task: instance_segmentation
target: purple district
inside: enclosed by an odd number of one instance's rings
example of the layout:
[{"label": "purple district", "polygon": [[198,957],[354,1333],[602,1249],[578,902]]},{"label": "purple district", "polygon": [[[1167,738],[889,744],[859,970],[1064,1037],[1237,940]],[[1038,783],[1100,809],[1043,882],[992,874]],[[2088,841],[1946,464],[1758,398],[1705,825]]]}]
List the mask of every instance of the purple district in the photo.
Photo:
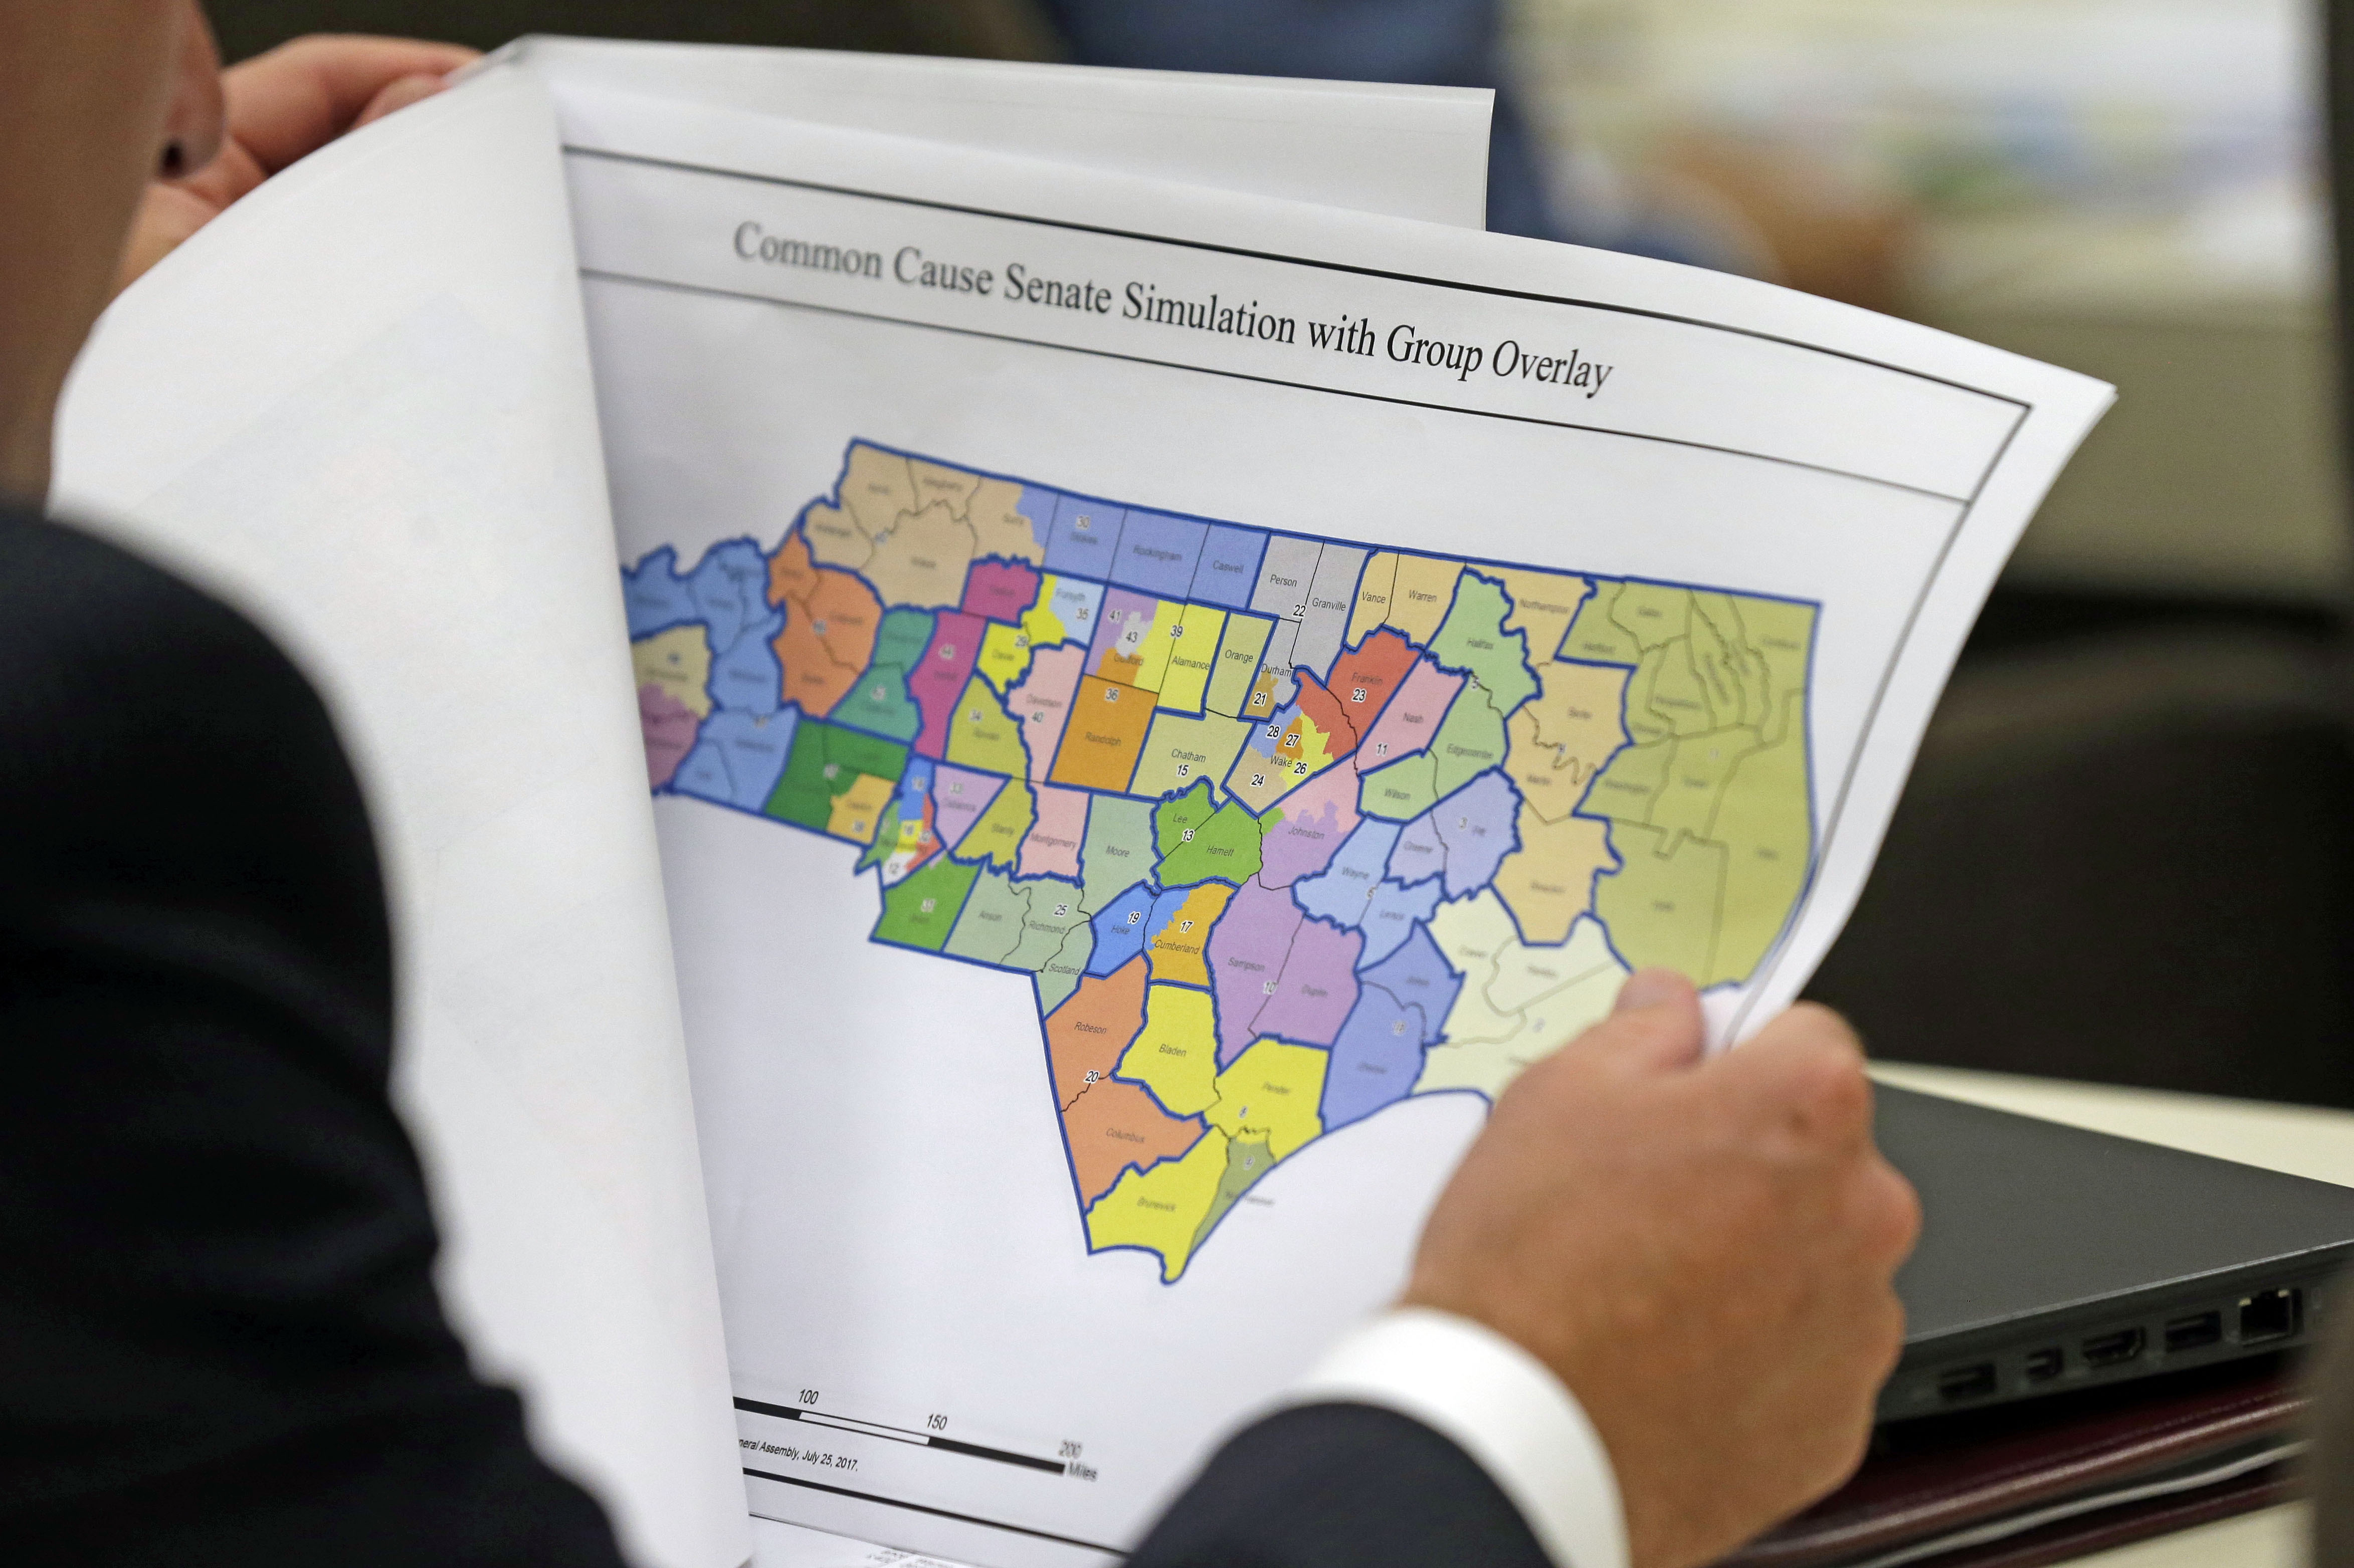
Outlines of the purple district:
[{"label": "purple district", "polygon": [[766,803],[788,759],[800,715],[791,708],[770,715],[718,708],[703,723],[696,743],[672,779],[673,790],[758,812]]},{"label": "purple district", "polygon": [[[1153,928],[1156,893],[1147,884],[1140,883],[1120,893],[1093,917],[1094,948],[1085,973],[1097,977],[1108,976],[1143,951],[1147,931]],[[1179,890],[1174,895],[1181,901],[1187,890]]]},{"label": "purple district", "polygon": [[1015,508],[1030,524],[1034,538],[1042,553],[1049,545],[1058,497],[1054,492],[1025,485]]},{"label": "purple district", "polygon": [[1046,565],[1050,571],[1108,581],[1111,577],[1124,512],[1123,507],[1082,497],[1056,493],[1055,514],[1046,547]]},{"label": "purple district", "polygon": [[666,545],[644,556],[635,569],[624,568],[621,574],[629,634],[633,641],[681,623],[701,619],[686,581],[676,574],[675,551]]},{"label": "purple district", "polygon": [[1400,824],[1366,818],[1341,848],[1323,874],[1298,882],[1292,890],[1299,905],[1310,913],[1343,926],[1357,924],[1381,879],[1402,832]]},{"label": "purple district", "polygon": [[953,851],[992,800],[1004,781],[997,778],[940,764],[935,766],[933,789],[935,834],[945,847]]},{"label": "purple district", "polygon": [[1404,1004],[1384,988],[1367,984],[1333,1045],[1320,1112],[1327,1132],[1363,1118],[1407,1096],[1422,1072],[1427,1024],[1419,1008]]},{"label": "purple district", "polygon": [[1466,896],[1491,881],[1501,860],[1516,847],[1517,794],[1500,770],[1491,770],[1476,777],[1406,827],[1391,856],[1390,875],[1408,885],[1443,874],[1447,898]]},{"label": "purple district", "polygon": [[782,673],[770,641],[784,626],[781,611],[749,626],[714,662],[708,682],[710,694],[721,708],[764,716],[776,715],[781,706]]},{"label": "purple district", "polygon": [[1286,891],[1267,889],[1255,879],[1241,886],[1213,930],[1207,954],[1219,1021],[1221,1065],[1232,1060],[1256,1038],[1253,1028],[1258,1014],[1272,999],[1304,916]]},{"label": "purple district", "polygon": [[1436,831],[1432,813],[1426,812],[1404,827],[1388,863],[1387,870],[1391,879],[1411,885],[1443,876],[1447,864],[1447,846]]},{"label": "purple district", "polygon": [[710,643],[715,650],[731,649],[748,630],[769,618],[770,608],[765,599],[769,578],[767,560],[750,539],[736,539],[713,546],[685,580],[699,617],[708,624]]},{"label": "purple district", "polygon": [[1283,800],[1276,824],[1264,834],[1259,880],[1269,887],[1282,887],[1325,870],[1359,821],[1355,802],[1359,783],[1353,768],[1342,765],[1331,768]]},{"label": "purple district", "polygon": [[1276,715],[1261,723],[1257,723],[1246,737],[1246,758],[1254,756],[1264,761],[1273,762],[1282,736],[1300,713],[1299,703],[1293,701],[1281,707]]},{"label": "purple district", "polygon": [[1409,888],[1391,880],[1377,885],[1373,897],[1363,906],[1360,927],[1365,948],[1360,960],[1360,968],[1379,962],[1399,948],[1426,921],[1433,916],[1441,900],[1440,885],[1436,880],[1428,880]]},{"label": "purple district", "polygon": [[1356,1002],[1359,988],[1354,970],[1364,940],[1358,932],[1341,930],[1320,921],[1303,920],[1292,943],[1276,992],[1267,999],[1252,1024],[1257,1035],[1276,1034],[1298,1043],[1330,1045]]},{"label": "purple district", "polygon": [[1451,969],[1426,927],[1417,927],[1394,956],[1364,971],[1360,978],[1363,985],[1385,990],[1404,1005],[1416,1009],[1425,1022],[1425,1044],[1437,1043],[1447,1017],[1462,985],[1462,977]]},{"label": "purple district", "polygon": [[1226,524],[1211,525],[1189,593],[1185,597],[1237,609],[1248,609],[1267,537],[1262,531]]},{"label": "purple district", "polygon": [[[1106,591],[1089,652],[1087,673],[1102,674],[1106,657],[1116,650],[1130,659],[1138,657],[1144,635],[1150,630],[1159,604],[1155,599],[1114,587]],[[1132,625],[1137,630],[1133,641],[1122,644]]]},{"label": "purple district", "polygon": [[1206,523],[1184,517],[1132,510],[1125,516],[1114,573],[1117,581],[1161,597],[1183,599],[1192,586],[1207,530]]},{"label": "purple district", "polygon": [[650,788],[658,790],[669,785],[680,764],[694,746],[699,724],[695,715],[658,685],[651,683],[640,687],[638,697]]}]

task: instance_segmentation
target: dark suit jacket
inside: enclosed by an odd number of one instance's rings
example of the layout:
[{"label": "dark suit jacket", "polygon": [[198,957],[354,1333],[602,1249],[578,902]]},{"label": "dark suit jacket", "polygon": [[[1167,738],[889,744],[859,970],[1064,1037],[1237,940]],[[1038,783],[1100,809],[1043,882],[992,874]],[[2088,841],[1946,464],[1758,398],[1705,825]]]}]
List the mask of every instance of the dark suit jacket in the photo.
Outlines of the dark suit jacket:
[{"label": "dark suit jacket", "polygon": [[[15,1563],[229,1565],[619,1564],[598,1505],[533,1455],[514,1395],[475,1380],[429,1278],[437,1242],[417,1158],[388,1101],[392,966],[379,873],[361,797],[324,709],[288,661],[247,620],[174,578],[88,536],[0,507],[0,1558]],[[1134,1560],[1155,1568],[1356,1568],[1441,1563],[1540,1567],[1543,1557],[1503,1494],[1456,1447],[1414,1422],[1376,1409],[1328,1405],[1278,1415],[1244,1434],[1215,1458]]]}]

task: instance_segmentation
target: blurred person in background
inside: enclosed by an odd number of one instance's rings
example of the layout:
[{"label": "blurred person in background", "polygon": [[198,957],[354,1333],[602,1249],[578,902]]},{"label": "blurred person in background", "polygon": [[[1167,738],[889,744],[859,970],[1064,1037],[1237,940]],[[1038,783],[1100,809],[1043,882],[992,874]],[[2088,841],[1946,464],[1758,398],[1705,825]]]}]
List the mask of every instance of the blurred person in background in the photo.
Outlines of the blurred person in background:
[{"label": "blurred person in background", "polygon": [[1497,94],[1489,172],[1488,227],[1493,231],[1576,243],[1756,276],[1835,299],[1886,311],[1895,301],[1912,217],[1903,205],[1853,192],[1793,156],[1713,136],[1683,137],[1652,167],[1606,191],[1548,167],[1511,77],[1502,0],[1042,0],[1075,58],[1087,64],[1492,89]]},{"label": "blurred person in background", "polygon": [[1857,191],[1787,150],[1722,135],[1689,135],[1637,168],[1615,169],[1586,148],[1566,157],[1534,130],[1511,53],[1516,42],[1504,0],[764,0],[764,4],[716,6],[683,0],[216,0],[225,35],[249,52],[306,32],[391,30],[459,38],[489,48],[525,31],[1076,62],[1097,65],[1483,88],[1499,91],[1489,186],[1489,227],[1499,231],[1617,249],[1756,276],[1882,310],[1893,304],[1912,224],[1909,208],[1882,194]]}]

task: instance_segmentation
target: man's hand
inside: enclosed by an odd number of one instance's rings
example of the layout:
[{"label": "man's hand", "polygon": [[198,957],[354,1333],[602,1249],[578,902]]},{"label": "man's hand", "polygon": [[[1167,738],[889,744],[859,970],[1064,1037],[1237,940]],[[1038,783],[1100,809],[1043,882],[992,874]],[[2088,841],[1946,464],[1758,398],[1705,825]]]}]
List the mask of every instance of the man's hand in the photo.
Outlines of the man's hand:
[{"label": "man's hand", "polygon": [[126,287],[198,229],[279,171],[345,133],[441,90],[448,74],[477,58],[475,51],[455,46],[386,38],[322,36],[298,39],[226,70],[221,77],[227,113],[227,138],[217,157],[184,177],[160,179],[148,188],[123,258],[116,289]]},{"label": "man's hand", "polygon": [[1631,978],[1612,1017],[1522,1075],[1507,1093],[1437,1204],[1425,1234],[1405,1301],[1484,1322],[1540,1357],[1570,1386],[1601,1436],[1617,1474],[1635,1568],[1681,1568],[1712,1560],[1838,1485],[1861,1458],[1875,1394],[1902,1347],[1903,1314],[1890,1282],[1919,1229],[1917,1199],[1872,1143],[1870,1089],[1856,1041],[1835,1013],[1801,1004],[1739,1049],[1703,1062],[1702,1010],[1689,982],[1662,970]]}]

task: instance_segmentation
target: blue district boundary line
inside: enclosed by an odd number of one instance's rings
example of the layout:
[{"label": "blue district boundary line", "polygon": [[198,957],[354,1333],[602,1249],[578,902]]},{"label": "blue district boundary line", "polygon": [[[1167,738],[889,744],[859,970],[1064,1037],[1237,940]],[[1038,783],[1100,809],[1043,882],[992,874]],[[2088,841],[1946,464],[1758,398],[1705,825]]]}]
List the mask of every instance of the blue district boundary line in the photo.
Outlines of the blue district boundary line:
[{"label": "blue district boundary line", "polygon": [[[699,601],[691,581],[710,564],[716,553],[735,546],[748,547],[765,565],[798,529],[808,538],[804,524],[811,512],[824,506],[846,513],[849,510],[843,502],[853,456],[859,448],[911,462],[921,462],[965,477],[1018,487],[1020,497],[1015,509],[1028,522],[1044,558],[1039,563],[994,554],[969,557],[956,610],[940,611],[934,609],[919,611],[928,618],[949,612],[997,625],[1020,625],[1020,620],[963,609],[963,588],[969,587],[973,567],[993,564],[1034,572],[1042,578],[1051,576],[1062,581],[1084,583],[1099,590],[1096,604],[1099,614],[1111,588],[1166,600],[1172,598],[1167,585],[1131,581],[1116,569],[1120,559],[1119,548],[1129,513],[1198,527],[1202,531],[1197,545],[1187,597],[1180,601],[1227,611],[1226,620],[1218,646],[1210,656],[1210,667],[1214,672],[1217,659],[1225,645],[1225,637],[1233,631],[1237,618],[1246,616],[1269,624],[1268,637],[1260,651],[1259,664],[1253,673],[1253,683],[1267,670],[1266,651],[1272,646],[1277,630],[1288,620],[1295,629],[1303,628],[1306,611],[1310,607],[1304,600],[1313,588],[1314,567],[1310,568],[1310,580],[1302,589],[1301,615],[1286,616],[1255,608],[1248,602],[1258,596],[1255,591],[1248,593],[1242,604],[1235,603],[1230,596],[1195,595],[1202,571],[1208,567],[1205,555],[1213,529],[1226,535],[1255,535],[1258,542],[1254,558],[1254,590],[1266,569],[1268,550],[1276,539],[1312,546],[1317,548],[1316,567],[1320,567],[1324,549],[1335,546],[1361,553],[1353,574],[1340,601],[1343,607],[1337,611],[1342,622],[1332,662],[1337,662],[1341,654],[1360,650],[1388,624],[1386,616],[1381,625],[1368,628],[1352,647],[1346,640],[1348,620],[1352,620],[1368,568],[1376,556],[1388,555],[1402,560],[1407,557],[1461,567],[1455,585],[1456,599],[1437,617],[1437,624],[1441,627],[1454,615],[1462,582],[1465,577],[1477,577],[1500,592],[1507,605],[1517,607],[1508,584],[1491,572],[1514,571],[1575,580],[1584,586],[1579,599],[1570,607],[1560,642],[1549,652],[1530,648],[1525,632],[1518,632],[1522,643],[1521,667],[1529,678],[1542,688],[1532,655],[1543,651],[1546,662],[1629,671],[1630,679],[1621,690],[1617,715],[1621,736],[1628,736],[1626,703],[1632,689],[1631,673],[1638,666],[1592,659],[1568,657],[1563,652],[1567,646],[1569,633],[1601,584],[1639,585],[1692,593],[1720,594],[1733,599],[1776,602],[1813,611],[1813,631],[1808,641],[1804,704],[1805,735],[1801,737],[1805,754],[1806,802],[1808,863],[1804,877],[1779,931],[1767,946],[1750,979],[1765,969],[1797,921],[1799,911],[1804,908],[1819,864],[1817,822],[1817,773],[1812,727],[1816,719],[1812,700],[1814,661],[1820,641],[1822,606],[1819,600],[1649,577],[1625,576],[1623,577],[1570,569],[1402,546],[1370,544],[1284,529],[1260,527],[1190,514],[1132,505],[1108,498],[1040,485],[1027,479],[981,469],[861,438],[853,440],[844,448],[843,459],[831,492],[805,503],[773,548],[763,549],[755,537],[745,535],[711,543],[690,571],[680,571],[675,548],[664,545],[644,554],[634,567],[623,567],[625,583],[632,587],[638,576],[667,555],[671,558],[664,567],[673,588],[698,612],[693,615],[680,615],[667,620],[630,626],[630,636],[634,642],[683,626],[703,626],[707,631],[711,624],[711,614]],[[934,767],[954,768],[966,772],[1002,777],[1006,784],[1015,783],[1034,789],[1046,787],[1092,797],[1107,797],[1148,806],[1151,814],[1146,821],[1152,836],[1150,847],[1158,863],[1158,822],[1153,820],[1172,800],[1182,799],[1205,781],[1212,786],[1211,810],[1222,810],[1225,801],[1236,801],[1238,799],[1225,788],[1225,780],[1204,775],[1182,788],[1150,800],[1124,789],[1065,783],[1051,779],[1034,780],[1031,776],[995,775],[992,769],[949,761],[946,758],[928,758],[915,749],[920,736],[906,739],[836,717],[811,715],[796,700],[781,699],[774,713],[767,716],[787,718],[791,722],[787,760],[779,763],[765,794],[772,796],[790,765],[790,752],[803,737],[802,726],[809,724],[823,725],[904,749],[901,778],[893,781],[892,800],[896,800],[909,764],[919,759]],[[899,941],[870,932],[868,940],[879,946],[886,946],[933,959],[965,964],[997,974],[1021,974],[1032,981],[1033,1009],[1040,1030],[1039,1040],[1051,1086],[1055,1073],[1051,1039],[1046,1031],[1048,1013],[1036,971],[945,950],[982,876],[990,874],[987,863],[995,857],[988,855],[961,856],[943,843],[938,851],[941,860],[979,868],[960,899],[957,909],[947,916],[946,927],[950,934],[938,948]],[[1118,515],[1114,539],[1104,548],[1115,563],[1115,569],[1108,575],[1055,567],[1051,558],[1055,545],[1055,525],[1064,501],[1108,510]],[[672,780],[654,791],[656,794],[669,794],[728,810],[773,825],[783,826],[836,843],[854,842],[808,824],[773,815],[765,809],[743,805],[739,800],[722,800],[695,789],[678,788],[675,769]],[[1082,1233],[1088,1255],[1109,1251],[1137,1251],[1145,1253],[1148,1256],[1161,1255],[1155,1250],[1123,1242],[1108,1247],[1097,1247],[1086,1234],[1086,1217],[1092,1208],[1080,1188],[1075,1154],[1070,1147],[1070,1135],[1064,1113],[1069,1108],[1057,1102],[1057,1123]],[[757,618],[745,606],[736,607],[744,612],[737,639],[758,634],[779,614],[790,616],[790,609],[769,601],[764,571]],[[1598,781],[1617,756],[1636,743],[1623,738],[1617,747],[1596,763],[1585,794],[1582,794],[1570,814],[1606,827],[1613,820],[1585,810],[1595,781]],[[873,596],[885,617],[895,607],[874,580],[860,569],[819,562],[811,550],[811,567],[839,573],[859,582]],[[1467,666],[1450,666],[1440,662],[1430,648],[1399,633],[1417,660],[1427,660],[1442,673],[1476,680],[1476,673]],[[1403,673],[1383,700],[1381,705],[1364,716],[1363,732],[1356,738],[1361,746],[1404,688]],[[1074,879],[1046,871],[1024,875],[1015,866],[1002,874],[1010,885],[1053,883],[1071,885]],[[1007,708],[1003,699],[991,694],[999,711],[1013,726],[1034,771],[1036,766],[1025,726]],[[1224,1019],[1215,987],[1193,986],[1190,982],[1151,982],[1178,984],[1194,991],[1207,991],[1212,1001],[1213,1037],[1217,1038]],[[1301,911],[1303,922],[1313,920],[1331,927],[1335,931],[1350,929],[1310,910],[1298,900],[1297,881],[1288,891],[1294,906]],[[1086,856],[1087,831],[1080,832],[1080,843],[1073,857],[1078,867],[1076,885],[1084,896],[1087,870]],[[1606,948],[1623,968],[1632,968],[1606,927],[1600,927]],[[1122,890],[1148,888],[1156,899],[1176,890],[1160,888],[1149,874]],[[1177,712],[1179,716],[1193,720],[1214,715],[1207,704],[1208,682],[1205,680],[1203,705],[1197,710],[1160,710],[1161,711]],[[1240,891],[1241,884],[1225,878],[1204,878],[1183,885],[1187,889],[1214,885]],[[1596,884],[1603,875],[1610,874],[1625,865],[1615,844],[1609,844],[1613,863],[1607,868],[1597,868],[1592,880]],[[1121,1077],[1113,1080],[1142,1088],[1157,1107],[1174,1118],[1149,1085]],[[1065,934],[1065,946],[1056,955],[1066,949],[1070,939],[1083,927],[1091,928],[1101,909],[1069,927]],[[707,693],[717,708],[744,713],[741,707],[730,709],[716,689],[716,680],[707,677]],[[1387,1107],[1417,1097],[1411,1090],[1347,1125],[1368,1121]],[[1456,969],[1442,949],[1435,948],[1450,977],[1459,983],[1467,979],[1465,972]],[[1511,909],[1509,905],[1504,906],[1512,922],[1515,935],[1524,947],[1535,946],[1528,943],[1517,912]],[[1268,812],[1280,812],[1282,799],[1272,801],[1263,810],[1252,811],[1246,802],[1244,810],[1263,822]],[[1297,682],[1294,681],[1293,704],[1277,709],[1267,716],[1268,721],[1279,721],[1297,707]],[[1320,671],[1312,666],[1295,666],[1298,670],[1306,670],[1321,686],[1329,675],[1331,663]],[[871,651],[867,667],[851,682],[854,690],[875,670]],[[1378,964],[1403,952],[1414,939],[1413,936],[1394,946]],[[900,694],[921,714],[911,694],[907,692],[906,673],[899,675]],[[1425,1041],[1421,1048],[1425,1054],[1447,1042],[1444,1034]],[[1314,1042],[1286,1041],[1305,1049],[1325,1050],[1329,1054],[1331,1047]],[[1095,976],[1084,971],[1066,998],[1075,997],[1085,980]],[[1070,639],[1085,650],[1091,647],[1097,631],[1090,630],[1084,643],[1078,639]],[[873,867],[879,895],[883,895],[883,865]],[[1121,1168],[1120,1175],[1150,1168],[1131,1161]],[[1045,521],[1031,514],[1030,506],[1042,503],[1046,513]],[[1140,948],[1140,956],[1150,948],[1155,932],[1147,932]],[[1506,785],[1517,803],[1524,799],[1507,775]],[[1522,848],[1517,833],[1517,814],[1512,842],[1504,854]],[[1240,714],[1231,716],[1255,729],[1262,721],[1244,718]],[[700,743],[681,758],[677,770],[683,770]],[[967,691],[972,679],[981,678],[976,666],[966,673]],[[994,800],[976,813],[974,825],[994,806]],[[1385,767],[1420,754],[1419,751],[1389,759]],[[1427,934],[1427,921],[1416,921],[1416,932]],[[1484,1094],[1475,1089],[1442,1091],[1468,1093],[1485,1099]],[[1195,1240],[1194,1252],[1218,1226]],[[1434,740],[1442,724],[1435,718],[1431,726]],[[715,650],[712,662],[714,672],[720,662],[720,654]],[[1208,932],[1204,937],[1204,962],[1207,961]],[[1244,753],[1239,752],[1233,767],[1240,768]],[[1130,783],[1141,760],[1130,767]],[[1320,1141],[1339,1129],[1330,1129],[1314,1141]],[[965,698],[960,694],[950,705],[961,704]],[[1068,717],[1061,738],[1067,740]],[[1370,982],[1359,980],[1360,993]],[[1357,755],[1353,746],[1343,760]],[[1338,763],[1308,777],[1312,779]],[[1231,1213],[1239,1204],[1230,1204],[1225,1213]],[[1499,720],[1509,720],[1511,714],[1499,714]],[[1163,1279],[1164,1286],[1173,1286],[1177,1281]],[[1123,1044],[1123,1054],[1135,1037]],[[926,652],[931,645],[929,636],[924,644]],[[1269,1160],[1268,1169],[1273,1170],[1278,1161]],[[1092,969],[1092,956],[1084,969]],[[877,638],[881,630],[880,618],[876,625]],[[1517,712],[1523,703],[1516,704],[1512,711]],[[1221,1214],[1218,1223],[1223,1224],[1225,1214]],[[1283,1040],[1280,1034],[1267,1037]],[[1219,922],[1212,921],[1212,931]],[[1092,821],[1092,807],[1090,808],[1089,820]]]}]

